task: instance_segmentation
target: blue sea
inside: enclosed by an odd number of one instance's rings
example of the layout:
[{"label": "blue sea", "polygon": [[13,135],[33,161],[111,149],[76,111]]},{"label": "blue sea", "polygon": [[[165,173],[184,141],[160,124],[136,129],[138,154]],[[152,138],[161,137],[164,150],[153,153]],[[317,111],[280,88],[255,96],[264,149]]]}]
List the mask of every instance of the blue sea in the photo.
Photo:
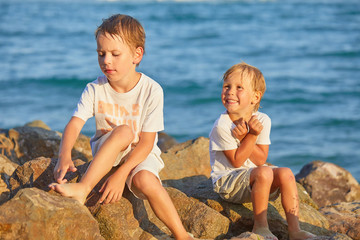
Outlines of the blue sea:
[{"label": "blue sea", "polygon": [[[103,19],[115,13],[131,14],[142,23],[147,35],[146,54],[138,69],[161,83],[165,93],[165,132],[181,142],[201,136],[207,137],[215,120],[224,109],[220,100],[222,74],[233,64],[244,61],[259,68],[265,76],[267,83],[267,91],[263,97],[261,110],[272,118],[271,143],[268,162],[281,166],[289,166],[296,174],[307,163],[316,160],[331,162],[346,168],[359,181],[360,175],[360,0],[315,0],[169,1],[133,1],[49,0],[0,0],[0,128],[12,128],[39,119],[43,121],[54,130],[63,131],[86,84],[101,74],[98,66],[94,31]],[[90,120],[83,129],[84,134],[91,136],[94,130],[94,121]]]}]

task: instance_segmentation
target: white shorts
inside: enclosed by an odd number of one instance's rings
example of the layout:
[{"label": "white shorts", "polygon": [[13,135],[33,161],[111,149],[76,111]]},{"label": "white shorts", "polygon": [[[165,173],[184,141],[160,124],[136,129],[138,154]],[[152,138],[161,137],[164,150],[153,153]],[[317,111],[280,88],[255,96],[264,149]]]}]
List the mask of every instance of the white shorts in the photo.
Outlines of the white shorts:
[{"label": "white shorts", "polygon": [[[159,172],[164,168],[164,162],[158,154],[151,152],[146,159],[136,166],[130,173],[127,178],[126,183],[130,191],[138,198],[142,199],[146,199],[146,196],[138,189],[134,186],[132,186],[132,180],[135,175],[139,172],[143,170],[148,171],[152,173],[158,178],[161,184],[161,180],[159,176]],[[125,150],[119,153],[113,165],[115,167],[122,164],[126,161],[132,150],[131,143]],[[110,136],[111,132],[108,132],[96,141],[92,143],[91,147],[93,156],[94,156],[108,137]]]}]

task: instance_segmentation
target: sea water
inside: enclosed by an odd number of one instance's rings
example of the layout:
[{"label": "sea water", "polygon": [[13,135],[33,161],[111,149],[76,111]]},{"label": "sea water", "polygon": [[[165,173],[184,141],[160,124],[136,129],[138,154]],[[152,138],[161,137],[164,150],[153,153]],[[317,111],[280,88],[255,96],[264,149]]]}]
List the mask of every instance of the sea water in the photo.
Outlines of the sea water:
[{"label": "sea water", "polygon": [[[266,77],[267,89],[261,104],[261,110],[272,118],[271,143],[268,162],[276,165],[289,167],[296,173],[308,162],[319,160],[335,163],[349,170],[356,179],[360,179],[360,0],[340,0],[204,1],[112,1],[0,0],[0,128],[12,128],[37,119],[42,120],[54,130],[63,131],[86,84],[101,74],[98,66],[94,31],[104,18],[116,13],[128,14],[138,19],[143,25],[147,33],[146,54],[138,69],[160,83],[165,91],[165,132],[174,137],[180,142],[203,136],[207,137],[215,120],[224,110],[220,100],[222,74],[233,64],[244,61],[259,68]],[[94,120],[89,120],[82,132],[90,137],[94,131]]]}]

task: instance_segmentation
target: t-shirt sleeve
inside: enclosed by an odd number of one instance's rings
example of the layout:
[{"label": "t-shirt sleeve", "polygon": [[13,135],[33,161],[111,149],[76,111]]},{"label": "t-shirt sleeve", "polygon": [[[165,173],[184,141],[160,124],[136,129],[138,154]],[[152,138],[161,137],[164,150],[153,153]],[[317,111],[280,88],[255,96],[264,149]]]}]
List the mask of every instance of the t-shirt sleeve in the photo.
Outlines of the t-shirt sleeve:
[{"label": "t-shirt sleeve", "polygon": [[94,87],[90,84],[88,84],[84,90],[79,101],[75,110],[73,114],[73,116],[78,117],[83,120],[86,121],[90,118],[94,116],[94,102],[95,94]]},{"label": "t-shirt sleeve", "polygon": [[235,139],[232,135],[231,130],[226,130],[218,125],[213,128],[213,129],[210,134],[210,140],[209,145],[210,143],[210,149],[214,151],[219,151],[230,150],[238,148],[238,147],[237,143]]},{"label": "t-shirt sleeve", "polygon": [[263,125],[263,129],[259,135],[257,139],[256,144],[263,145],[269,145],[271,144],[270,137],[271,124],[271,120],[266,114],[261,121]]},{"label": "t-shirt sleeve", "polygon": [[164,130],[163,110],[164,100],[164,96],[162,88],[158,88],[152,93],[149,99],[149,101],[147,105],[146,114],[142,128],[143,133],[144,132],[158,132]]}]

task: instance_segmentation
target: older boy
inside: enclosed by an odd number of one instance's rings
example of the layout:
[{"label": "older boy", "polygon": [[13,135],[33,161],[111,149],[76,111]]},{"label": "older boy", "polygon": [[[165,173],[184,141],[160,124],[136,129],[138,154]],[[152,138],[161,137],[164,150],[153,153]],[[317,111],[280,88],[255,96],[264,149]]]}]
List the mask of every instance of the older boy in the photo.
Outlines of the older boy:
[{"label": "older boy", "polygon": [[212,169],[211,177],[213,182],[214,191],[218,193],[224,200],[236,203],[252,202],[254,214],[253,232],[262,236],[266,239],[278,239],[270,232],[267,220],[267,210],[269,198],[274,199],[278,197],[279,192],[281,192],[281,199],[286,215],[290,239],[305,239],[315,236],[310,233],[301,230],[298,222],[299,205],[296,185],[294,176],[289,168],[268,167],[266,163],[269,148],[271,121],[267,115],[257,111],[266,88],[264,77],[258,69],[245,63],[241,63],[233,66],[224,74],[221,98],[226,110],[216,121],[210,134],[210,158]]},{"label": "older boy", "polygon": [[[164,166],[157,143],[157,132],[163,130],[163,92],[161,86],[153,80],[145,75],[136,71],[136,67],[141,61],[144,53],[145,41],[145,33],[140,23],[135,19],[126,15],[114,15],[104,21],[97,29],[95,33],[99,65],[104,75],[87,85],[78,104],[73,116],[65,128],[60,148],[59,159],[54,170],[54,175],[57,182],[49,186],[64,196],[73,198],[84,204],[87,196],[95,186],[109,171],[114,166],[121,165],[104,183],[100,191],[102,195],[99,201],[105,204],[120,201],[126,183],[135,196],[148,200],[157,216],[167,225],[177,239],[192,239],[184,228],[173,204],[166,191],[162,186],[158,173]],[[64,178],[67,171],[76,171],[71,158],[71,150],[82,128],[87,120],[95,115],[96,125],[96,132],[91,140],[91,144],[94,157],[89,167],[79,183],[67,184]]]}]

